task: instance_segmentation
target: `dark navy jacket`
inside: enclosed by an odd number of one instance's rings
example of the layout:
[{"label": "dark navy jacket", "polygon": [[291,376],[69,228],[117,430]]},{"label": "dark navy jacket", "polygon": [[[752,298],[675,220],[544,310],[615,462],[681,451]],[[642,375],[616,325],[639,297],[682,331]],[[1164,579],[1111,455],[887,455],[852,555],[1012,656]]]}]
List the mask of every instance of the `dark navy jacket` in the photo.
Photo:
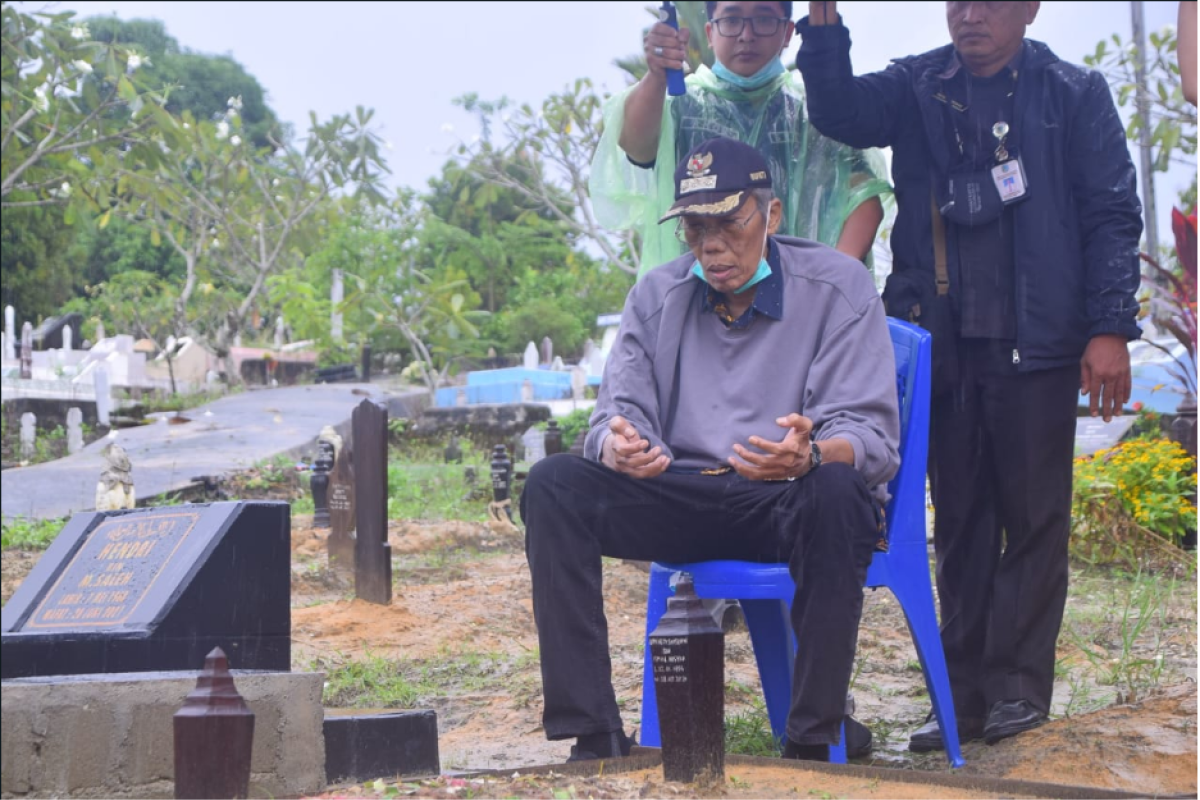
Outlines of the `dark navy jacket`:
[{"label": "dark navy jacket", "polygon": [[[1077,363],[1092,335],[1111,333],[1138,339],[1139,240],[1142,228],[1135,173],[1120,120],[1102,74],[1061,61],[1045,44],[1026,39],[1016,88],[1013,127],[1020,137],[1020,150],[1031,197],[1014,206],[1017,324],[1017,345],[1022,371]],[[895,61],[886,70],[855,78],[851,67],[849,30],[842,25],[810,26],[806,17],[797,26],[804,38],[796,62],[805,79],[810,120],[821,133],[855,148],[890,146],[898,212],[891,238],[893,269],[887,288],[918,277],[932,281],[934,268],[931,187],[944,187],[952,151],[946,135],[942,103],[932,97],[941,88],[939,77],[952,55],[952,45]]]}]

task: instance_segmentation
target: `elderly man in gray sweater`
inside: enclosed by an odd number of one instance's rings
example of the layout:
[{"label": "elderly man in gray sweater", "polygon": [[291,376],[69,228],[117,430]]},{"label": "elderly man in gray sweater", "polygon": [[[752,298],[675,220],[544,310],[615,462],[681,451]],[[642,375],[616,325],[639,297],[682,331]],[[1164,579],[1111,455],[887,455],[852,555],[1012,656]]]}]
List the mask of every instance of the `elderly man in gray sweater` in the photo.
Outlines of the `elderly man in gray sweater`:
[{"label": "elderly man in gray sweater", "polygon": [[893,352],[881,302],[867,270],[858,261],[812,241],[772,235],[781,220],[767,165],[757,149],[722,137],[701,143],[686,156],[675,172],[676,202],[661,221],[678,220],[677,234],[692,252],[650,271],[628,294],[618,335],[609,356],[582,458],[560,453],[532,467],[521,500],[543,676],[545,732],[550,740],[576,738],[571,760],[628,755],[633,741],[624,731],[612,684],[602,592],[601,557],[671,561],[734,559],[787,563],[797,586],[791,619],[798,644],[784,757],[824,760],[840,734],[856,645],[865,577],[880,530],[879,503],[898,465],[899,424]]}]

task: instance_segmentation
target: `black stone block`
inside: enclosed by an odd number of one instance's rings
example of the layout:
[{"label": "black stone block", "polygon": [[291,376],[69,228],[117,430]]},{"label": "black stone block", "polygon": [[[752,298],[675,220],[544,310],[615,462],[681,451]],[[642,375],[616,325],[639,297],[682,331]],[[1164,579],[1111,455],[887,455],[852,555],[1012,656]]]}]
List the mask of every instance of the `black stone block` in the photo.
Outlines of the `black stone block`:
[{"label": "black stone block", "polygon": [[236,669],[290,671],[290,510],[283,502],[227,502],[77,514],[70,520],[4,608],[0,620],[0,673],[4,679],[33,676],[197,669],[215,646],[223,649]]},{"label": "black stone block", "polygon": [[327,783],[357,782],[395,776],[412,777],[440,774],[436,712],[429,710],[357,715],[326,715],[324,722]]}]

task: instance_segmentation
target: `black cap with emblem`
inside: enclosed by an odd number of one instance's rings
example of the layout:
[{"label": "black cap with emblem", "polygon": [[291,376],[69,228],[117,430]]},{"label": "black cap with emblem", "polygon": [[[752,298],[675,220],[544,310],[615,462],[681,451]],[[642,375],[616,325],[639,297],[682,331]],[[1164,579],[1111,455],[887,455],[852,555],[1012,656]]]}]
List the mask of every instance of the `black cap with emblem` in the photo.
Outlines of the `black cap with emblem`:
[{"label": "black cap with emblem", "polygon": [[756,148],[735,140],[721,137],[708,140],[696,146],[682,159],[675,172],[675,202],[660,219],[660,223],[682,215],[711,216],[724,216],[737,210],[745,203],[753,189],[770,188],[772,184],[766,160]]}]

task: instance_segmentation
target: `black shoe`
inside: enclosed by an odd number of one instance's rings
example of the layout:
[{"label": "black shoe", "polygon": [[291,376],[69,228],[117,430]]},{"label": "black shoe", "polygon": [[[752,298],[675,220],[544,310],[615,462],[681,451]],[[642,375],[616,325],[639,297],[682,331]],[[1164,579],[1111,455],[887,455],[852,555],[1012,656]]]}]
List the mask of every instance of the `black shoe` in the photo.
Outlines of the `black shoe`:
[{"label": "black shoe", "polygon": [[786,738],[782,752],[782,759],[829,762],[829,744],[798,744]]},{"label": "black shoe", "polygon": [[604,759],[609,758],[626,757],[630,755],[632,747],[637,745],[636,737],[627,736],[622,730],[612,732],[588,735],[577,737],[577,744],[571,747],[570,754],[566,762]]},{"label": "black shoe", "polygon": [[873,738],[871,731],[862,723],[850,716],[846,716],[844,720],[845,743],[847,759],[861,758],[869,754],[872,748]]},{"label": "black shoe", "polygon": [[1034,707],[1028,700],[1011,700],[1009,701],[998,701],[992,706],[983,729],[984,741],[990,745],[1041,725],[1048,721],[1048,715]]},{"label": "black shoe", "polygon": [[[943,750],[945,746],[940,726],[934,713],[930,712],[926,718],[925,723],[910,736],[909,745],[909,751],[919,753]],[[982,737],[984,728],[983,721],[976,718],[957,718],[957,726],[960,744],[976,740]]]}]

